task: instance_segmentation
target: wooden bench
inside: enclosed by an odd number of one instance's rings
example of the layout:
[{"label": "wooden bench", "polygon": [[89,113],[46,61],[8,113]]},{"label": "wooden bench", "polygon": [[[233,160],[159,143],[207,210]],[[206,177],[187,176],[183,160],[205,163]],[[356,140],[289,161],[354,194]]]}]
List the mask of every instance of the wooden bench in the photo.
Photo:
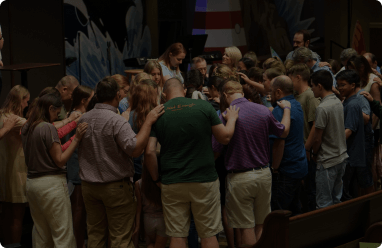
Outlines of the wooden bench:
[{"label": "wooden bench", "polygon": [[325,208],[317,210],[296,216],[290,218],[291,212],[287,211],[273,211],[266,217],[262,235],[253,248],[298,248],[307,247],[311,248],[320,247],[330,248],[331,247],[352,248],[359,247],[359,242],[382,243],[382,190],[371,194]]}]

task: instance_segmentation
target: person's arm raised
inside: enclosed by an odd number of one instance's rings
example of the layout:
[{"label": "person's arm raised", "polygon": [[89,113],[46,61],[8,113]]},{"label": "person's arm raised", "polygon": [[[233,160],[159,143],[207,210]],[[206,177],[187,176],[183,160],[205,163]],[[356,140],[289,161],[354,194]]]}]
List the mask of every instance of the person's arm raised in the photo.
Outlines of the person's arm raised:
[{"label": "person's arm raised", "polygon": [[152,125],[156,122],[159,117],[164,114],[164,107],[162,103],[152,110],[150,112],[147,116],[145,121],[140,130],[136,136],[136,145],[133,151],[132,156],[133,157],[138,157],[143,153],[145,148],[147,145],[149,138],[149,137],[151,130]]},{"label": "person's arm raised", "polygon": [[291,109],[291,105],[289,101],[283,100],[281,102],[277,102],[278,106],[280,106],[284,111],[283,117],[281,123],[282,124],[283,124],[285,128],[283,134],[279,137],[283,138],[285,138],[288,136],[290,129],[291,117],[290,119]]},{"label": "person's arm raised", "polygon": [[222,114],[224,118],[225,118],[227,122],[225,126],[223,124],[219,124],[214,126],[212,126],[212,132],[214,136],[218,142],[224,145],[227,145],[230,141],[234,133],[235,129],[236,120],[238,119],[238,115],[240,108],[236,108],[236,106],[230,106],[230,108],[227,108],[227,114]]},{"label": "person's arm raised", "polygon": [[265,91],[265,88],[263,84],[250,80],[247,75],[246,75],[242,73],[238,72],[237,74],[248,84],[254,86],[256,89],[258,91],[264,95],[266,95],[269,93]]},{"label": "person's arm raised", "polygon": [[55,129],[59,129],[65,126],[71,122],[77,120],[82,114],[78,112],[72,112],[70,116],[69,117],[64,119],[60,121],[54,122],[53,125],[57,128]]},{"label": "person's arm raised", "polygon": [[60,144],[55,142],[50,149],[49,152],[52,158],[56,165],[60,168],[64,168],[67,162],[77,147],[79,143],[83,136],[86,132],[88,125],[87,123],[81,123],[77,128],[76,132],[75,137],[69,147],[63,152],[62,151],[61,146]]}]

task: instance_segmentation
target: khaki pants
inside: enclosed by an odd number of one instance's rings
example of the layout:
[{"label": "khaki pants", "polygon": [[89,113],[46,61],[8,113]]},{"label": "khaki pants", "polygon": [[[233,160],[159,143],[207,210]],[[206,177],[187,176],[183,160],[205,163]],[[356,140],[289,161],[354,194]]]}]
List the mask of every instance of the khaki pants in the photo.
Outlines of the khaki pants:
[{"label": "khaki pants", "polygon": [[75,236],[74,238],[73,229],[71,207],[65,175],[51,175],[33,179],[27,179],[26,186],[26,196],[28,200],[32,217],[34,222],[34,225],[32,233],[33,248],[63,248],[76,247]]},{"label": "khaki pants", "polygon": [[257,224],[263,224],[266,217],[271,211],[270,203],[271,201],[271,196],[272,176],[269,168],[265,168],[261,169],[240,173],[228,173],[227,177],[226,196],[226,206],[228,222],[229,226],[233,228],[253,228]]},{"label": "khaki pants", "polygon": [[104,248],[107,237],[111,240],[111,248],[134,248],[132,240],[133,226],[136,212],[137,204],[132,183],[127,181],[118,181],[120,182],[104,183],[97,183],[97,184],[82,182],[82,190],[87,216],[88,238],[88,248]]},{"label": "khaki pants", "polygon": [[187,237],[190,229],[191,212],[192,212],[198,234],[200,238],[208,238],[213,236],[223,230],[221,220],[221,211],[219,185],[219,179],[215,180],[217,181],[204,183],[178,183],[167,185],[162,184],[161,193],[166,230],[166,234],[172,237]]}]

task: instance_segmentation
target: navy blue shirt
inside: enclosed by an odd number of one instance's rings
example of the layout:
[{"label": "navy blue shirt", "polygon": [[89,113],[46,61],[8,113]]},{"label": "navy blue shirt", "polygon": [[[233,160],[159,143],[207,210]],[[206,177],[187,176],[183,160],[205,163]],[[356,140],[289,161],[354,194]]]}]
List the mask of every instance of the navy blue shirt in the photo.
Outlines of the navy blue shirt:
[{"label": "navy blue shirt", "polygon": [[351,167],[362,167],[366,166],[365,151],[365,135],[364,122],[362,112],[362,103],[360,97],[359,99],[356,94],[346,99],[343,103],[344,109],[345,129],[351,129],[352,133],[346,142],[347,144],[347,152],[349,156],[348,162]]},{"label": "navy blue shirt", "polygon": [[[285,140],[284,152],[282,160],[279,168],[279,172],[293,178],[299,179],[304,177],[308,172],[308,166],[305,149],[304,142],[304,117],[302,108],[300,103],[296,101],[293,95],[289,95],[285,97],[278,100],[279,101],[286,100],[291,103],[291,124],[289,133]],[[280,122],[282,121],[284,110],[277,105],[272,112],[276,120]],[[270,135],[271,156],[270,157],[272,162],[272,149],[275,139],[280,139],[278,136]]]},{"label": "navy blue shirt", "polygon": [[373,149],[374,145],[374,133],[372,127],[372,113],[370,105],[367,99],[362,95],[359,94],[363,91],[365,90],[363,89],[362,89],[357,92],[357,98],[359,98],[362,105],[361,108],[362,108],[362,112],[370,116],[370,118],[368,124],[364,125],[365,139],[365,145],[366,153],[371,149]]}]

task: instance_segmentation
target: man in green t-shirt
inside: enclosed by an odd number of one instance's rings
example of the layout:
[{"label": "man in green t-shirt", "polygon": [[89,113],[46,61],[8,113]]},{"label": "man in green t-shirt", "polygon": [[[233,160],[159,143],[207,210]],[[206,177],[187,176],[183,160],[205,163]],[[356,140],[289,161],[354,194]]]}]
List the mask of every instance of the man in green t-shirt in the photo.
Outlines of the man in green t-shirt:
[{"label": "man in green t-shirt", "polygon": [[[185,91],[180,81],[176,77],[166,81],[163,91],[167,101],[164,105],[165,113],[152,127],[150,138],[145,153],[145,165],[154,180],[162,189],[162,201],[166,227],[166,234],[172,237],[171,242],[171,247],[186,247],[186,239],[188,235],[192,211],[198,233],[202,240],[202,247],[219,247],[215,235],[222,230],[220,203],[219,181],[215,168],[211,137],[212,133],[221,144],[228,144],[233,135],[239,109],[231,107],[224,116],[227,121],[226,127],[222,124],[211,104],[206,101],[185,98]],[[161,144],[160,161],[161,166],[160,170],[161,180],[159,176],[156,153],[157,140]]]},{"label": "man in green t-shirt", "polygon": [[310,68],[306,64],[302,63],[298,63],[290,68],[288,71],[288,75],[291,79],[293,83],[293,86],[295,93],[296,91],[295,98],[301,105],[303,111],[304,117],[304,139],[306,154],[308,161],[308,174],[304,179],[303,189],[303,193],[306,197],[308,201],[306,205],[307,205],[307,210],[312,211],[316,209],[316,184],[315,180],[316,170],[316,164],[311,158],[312,154],[311,153],[315,131],[315,127],[316,109],[320,103],[320,99],[315,97],[313,92],[309,85],[308,81],[310,80]]}]

